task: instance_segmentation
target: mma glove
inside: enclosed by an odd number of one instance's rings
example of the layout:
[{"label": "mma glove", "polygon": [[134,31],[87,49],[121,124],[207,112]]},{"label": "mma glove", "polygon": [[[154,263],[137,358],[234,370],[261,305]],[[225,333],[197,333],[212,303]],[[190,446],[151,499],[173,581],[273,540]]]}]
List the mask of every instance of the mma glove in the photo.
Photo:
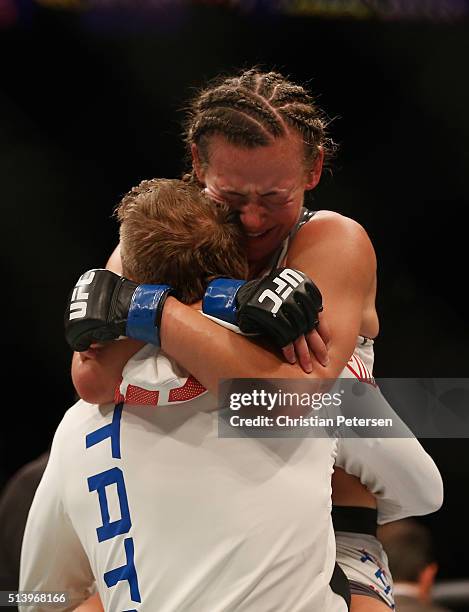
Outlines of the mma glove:
[{"label": "mma glove", "polygon": [[108,270],[94,269],[82,274],[72,291],[66,308],[64,320],[66,340],[74,351],[84,351],[95,341],[100,342],[114,340],[122,336],[129,337],[159,346],[159,328],[163,308],[166,298],[175,293],[169,285],[139,285]]},{"label": "mma glove", "polygon": [[247,281],[224,278],[215,279],[208,285],[203,300],[203,313],[239,326],[240,330],[245,333],[258,333],[272,341],[277,347],[282,348],[299,337],[315,328],[319,322],[318,314],[323,310],[321,293],[308,276],[299,271],[288,268],[278,268],[262,279]]}]

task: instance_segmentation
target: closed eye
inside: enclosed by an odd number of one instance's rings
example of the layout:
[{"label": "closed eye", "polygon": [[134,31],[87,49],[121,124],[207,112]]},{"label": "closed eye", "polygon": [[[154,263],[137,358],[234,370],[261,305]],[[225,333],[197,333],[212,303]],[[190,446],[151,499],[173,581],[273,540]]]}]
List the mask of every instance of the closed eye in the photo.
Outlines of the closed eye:
[{"label": "closed eye", "polygon": [[260,197],[267,203],[265,204],[274,205],[278,205],[278,206],[286,204],[290,201],[290,196],[288,195],[276,193],[270,194],[265,194]]}]

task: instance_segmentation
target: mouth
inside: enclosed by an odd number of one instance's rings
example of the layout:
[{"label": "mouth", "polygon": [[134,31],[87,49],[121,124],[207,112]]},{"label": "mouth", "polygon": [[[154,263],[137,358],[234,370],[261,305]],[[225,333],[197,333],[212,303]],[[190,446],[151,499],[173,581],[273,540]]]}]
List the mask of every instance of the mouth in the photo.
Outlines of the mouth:
[{"label": "mouth", "polygon": [[255,233],[245,232],[245,236],[250,239],[258,238],[266,236],[271,230],[272,228],[269,229],[262,232]]}]

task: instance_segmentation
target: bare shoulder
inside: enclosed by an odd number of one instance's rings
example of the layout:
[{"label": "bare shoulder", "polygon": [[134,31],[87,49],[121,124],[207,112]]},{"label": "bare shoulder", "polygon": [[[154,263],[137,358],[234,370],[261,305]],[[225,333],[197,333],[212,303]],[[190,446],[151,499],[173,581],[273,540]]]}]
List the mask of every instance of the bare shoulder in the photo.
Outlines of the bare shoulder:
[{"label": "bare shoulder", "polygon": [[289,266],[301,270],[310,276],[325,294],[333,295],[339,300],[348,287],[359,296],[369,299],[375,294],[377,265],[375,252],[369,236],[363,227],[354,220],[333,211],[319,211],[312,219],[301,228],[290,245],[287,261]]},{"label": "bare shoulder", "polygon": [[310,257],[326,254],[333,257],[337,264],[342,260],[352,267],[355,259],[361,266],[365,265],[371,271],[376,271],[376,255],[370,239],[365,229],[357,221],[333,211],[323,210],[317,212],[311,220],[302,227],[293,240],[289,250],[290,258],[296,258],[301,252]]},{"label": "bare shoulder", "polygon": [[316,213],[309,223],[304,225],[298,235],[302,233],[318,240],[330,238],[328,237],[336,235],[341,239],[345,238],[349,240],[357,243],[357,246],[372,247],[371,241],[364,227],[352,218],[343,215],[334,211],[322,210]]},{"label": "bare shoulder", "polygon": [[320,290],[323,298],[324,310],[330,330],[331,340],[330,355],[336,357],[337,374],[342,370],[354,349],[357,337],[361,333],[368,335],[376,331],[373,290],[376,277],[376,261],[373,247],[367,233],[361,225],[352,219],[331,211],[320,211],[298,231],[289,248],[287,258],[287,265],[303,272],[311,278]]}]

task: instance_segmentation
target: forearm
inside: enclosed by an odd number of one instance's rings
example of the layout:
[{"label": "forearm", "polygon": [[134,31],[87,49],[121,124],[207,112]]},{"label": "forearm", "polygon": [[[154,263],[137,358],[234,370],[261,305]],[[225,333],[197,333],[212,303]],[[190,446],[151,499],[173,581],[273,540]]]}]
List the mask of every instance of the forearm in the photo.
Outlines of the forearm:
[{"label": "forearm", "polygon": [[168,298],[163,313],[160,335],[164,352],[174,359],[192,374],[211,392],[217,393],[219,380],[225,378],[302,378],[312,380],[316,379],[320,380],[336,378],[345,365],[332,350],[330,364],[327,368],[315,363],[312,374],[306,374],[299,366],[286,363],[279,352],[274,352],[256,341],[232,332],[208,319],[192,309],[182,304],[173,298]]}]

